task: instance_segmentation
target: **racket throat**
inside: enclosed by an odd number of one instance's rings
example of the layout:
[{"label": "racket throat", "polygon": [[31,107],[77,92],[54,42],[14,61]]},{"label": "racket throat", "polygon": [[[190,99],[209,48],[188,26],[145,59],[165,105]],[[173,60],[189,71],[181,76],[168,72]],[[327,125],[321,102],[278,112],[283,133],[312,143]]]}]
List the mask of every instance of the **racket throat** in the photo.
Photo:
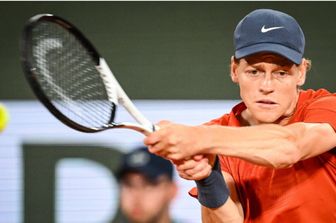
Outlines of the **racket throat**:
[{"label": "racket throat", "polygon": [[[116,105],[121,104],[129,113],[140,125],[138,125],[130,124],[131,128],[137,128],[141,125],[145,127],[140,127],[143,129],[147,131],[153,132],[153,125],[148,119],[144,117],[140,111],[136,108],[120,85],[107,64],[104,58],[100,58],[99,61],[99,66],[97,66],[97,69],[101,75],[102,78],[106,86],[106,89],[109,100],[112,102]],[[126,125],[125,128],[127,128]]]},{"label": "racket throat", "polygon": [[103,58],[100,58],[99,61],[99,65],[96,66],[96,68],[105,85],[105,89],[108,97],[108,100],[116,105],[120,104],[119,103],[118,91],[117,89],[119,85],[117,81],[114,77],[106,62]]},{"label": "racket throat", "polygon": [[146,127],[139,124],[124,122],[122,123],[112,123],[110,127],[111,128],[124,128],[134,130],[138,132],[139,132],[144,135],[148,135],[156,130],[154,125],[149,126],[151,127]]}]

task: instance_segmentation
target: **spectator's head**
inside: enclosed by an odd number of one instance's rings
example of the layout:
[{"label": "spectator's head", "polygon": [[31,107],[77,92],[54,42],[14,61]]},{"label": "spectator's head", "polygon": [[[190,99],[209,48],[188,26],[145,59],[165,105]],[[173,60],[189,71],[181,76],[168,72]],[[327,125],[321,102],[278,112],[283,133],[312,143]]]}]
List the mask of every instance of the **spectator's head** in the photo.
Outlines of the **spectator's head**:
[{"label": "spectator's head", "polygon": [[168,223],[169,219],[169,205],[174,198],[177,192],[177,187],[173,179],[173,166],[169,161],[148,152],[147,148],[141,147],[130,152],[124,155],[119,169],[117,173],[117,178],[120,185],[120,204],[122,213],[129,222],[136,223],[160,222],[166,218]]}]

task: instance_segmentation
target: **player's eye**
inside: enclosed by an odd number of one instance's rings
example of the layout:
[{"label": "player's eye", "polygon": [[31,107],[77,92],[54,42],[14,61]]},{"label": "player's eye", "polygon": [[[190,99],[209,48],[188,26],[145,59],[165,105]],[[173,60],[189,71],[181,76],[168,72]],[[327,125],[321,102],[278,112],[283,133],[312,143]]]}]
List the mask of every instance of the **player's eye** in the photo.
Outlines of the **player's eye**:
[{"label": "player's eye", "polygon": [[273,72],[273,75],[277,78],[283,78],[288,76],[289,72],[284,70],[278,70],[280,71]]},{"label": "player's eye", "polygon": [[261,75],[262,73],[262,72],[256,69],[249,69],[244,72],[250,77],[257,77]]}]

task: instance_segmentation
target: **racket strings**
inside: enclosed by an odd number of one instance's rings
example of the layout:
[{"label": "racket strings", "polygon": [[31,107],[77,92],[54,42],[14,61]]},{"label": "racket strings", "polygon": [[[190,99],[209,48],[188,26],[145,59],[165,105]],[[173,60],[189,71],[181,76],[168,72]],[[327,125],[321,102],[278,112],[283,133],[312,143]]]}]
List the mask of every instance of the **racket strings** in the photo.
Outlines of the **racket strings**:
[{"label": "racket strings", "polygon": [[83,126],[91,128],[98,128],[105,125],[110,122],[113,103],[109,102],[104,85],[96,68],[96,64],[87,50],[77,39],[77,38],[61,26],[55,23],[47,22],[43,22],[35,26],[33,30],[32,40],[33,44],[32,55],[34,59],[36,77],[48,98],[58,110],[70,119]]}]

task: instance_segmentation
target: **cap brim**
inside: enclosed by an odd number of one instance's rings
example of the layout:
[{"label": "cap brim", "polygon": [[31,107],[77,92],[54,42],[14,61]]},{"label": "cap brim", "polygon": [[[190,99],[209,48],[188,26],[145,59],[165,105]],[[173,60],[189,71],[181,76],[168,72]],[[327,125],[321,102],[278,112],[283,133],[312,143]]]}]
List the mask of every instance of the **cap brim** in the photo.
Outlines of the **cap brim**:
[{"label": "cap brim", "polygon": [[262,44],[257,44],[246,47],[236,50],[235,54],[235,58],[240,59],[253,54],[264,52],[269,52],[273,53],[278,54],[288,59],[296,64],[300,64],[302,60],[302,54],[294,50],[289,48],[282,45],[271,43],[260,43]]}]

